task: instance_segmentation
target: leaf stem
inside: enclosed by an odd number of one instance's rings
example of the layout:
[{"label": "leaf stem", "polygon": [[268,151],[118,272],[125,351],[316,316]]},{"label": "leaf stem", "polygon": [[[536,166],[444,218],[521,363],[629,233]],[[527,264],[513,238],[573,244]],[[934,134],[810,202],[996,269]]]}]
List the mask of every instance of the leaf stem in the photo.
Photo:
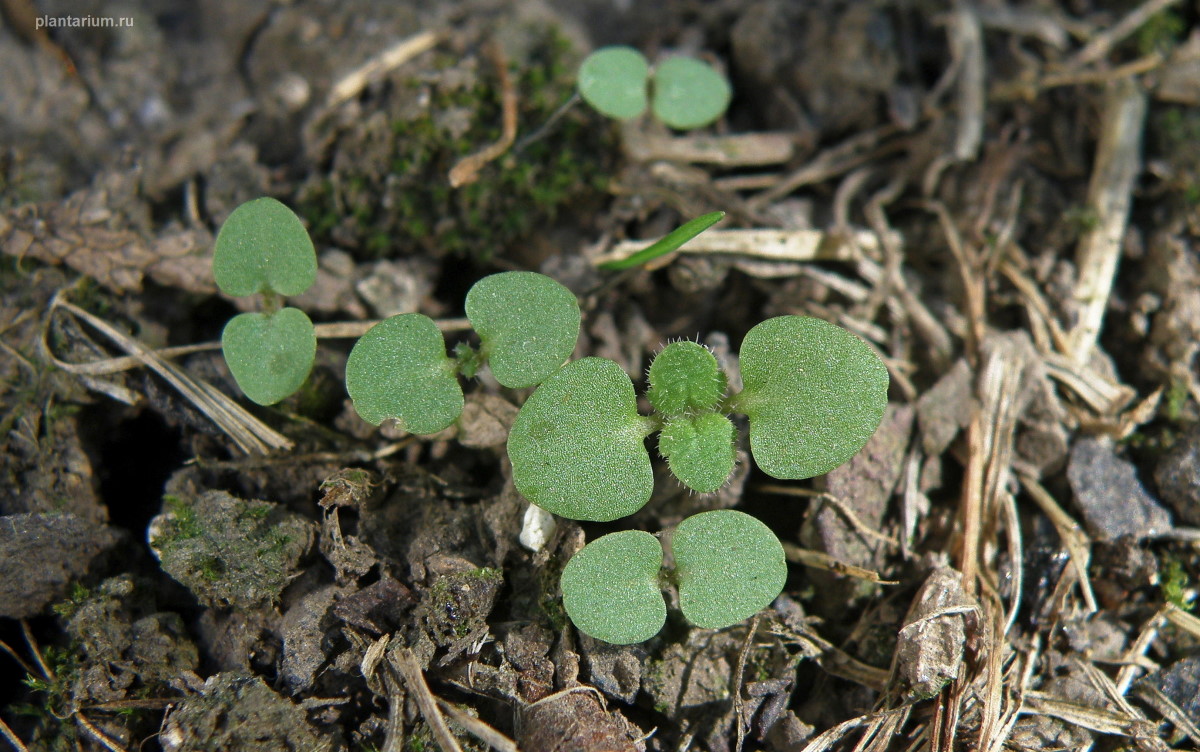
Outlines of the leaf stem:
[{"label": "leaf stem", "polygon": [[283,296],[273,290],[267,289],[262,289],[262,312],[269,317],[283,308]]}]

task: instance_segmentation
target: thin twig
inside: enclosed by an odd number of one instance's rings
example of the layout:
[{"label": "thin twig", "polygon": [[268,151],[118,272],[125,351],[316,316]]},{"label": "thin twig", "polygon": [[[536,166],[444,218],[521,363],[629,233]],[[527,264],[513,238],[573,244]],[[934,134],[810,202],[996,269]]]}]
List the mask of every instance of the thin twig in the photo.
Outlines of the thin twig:
[{"label": "thin twig", "polygon": [[391,653],[389,662],[400,674],[410,692],[412,692],[418,706],[436,741],[444,752],[462,752],[461,747],[449,729],[433,695],[428,686],[415,656],[409,647],[401,647]]},{"label": "thin twig", "polygon": [[476,182],[483,167],[503,155],[512,145],[516,138],[518,123],[518,105],[516,88],[508,71],[508,63],[500,44],[493,41],[487,45],[487,54],[496,69],[501,90],[502,121],[501,134],[498,140],[461,159],[451,168],[448,178],[451,187],[456,188]]},{"label": "thin twig", "polygon": [[1179,0],[1148,0],[1125,16],[1115,24],[1094,36],[1090,42],[1069,59],[1065,66],[1069,68],[1079,68],[1097,61],[1107,56],[1113,47],[1134,33],[1153,16],[1179,2]]},{"label": "thin twig", "polygon": [[326,109],[332,108],[358,95],[372,82],[381,78],[388,73],[421,54],[433,48],[439,42],[439,35],[432,31],[424,31],[393,44],[337,81],[331,88],[325,104]]},{"label": "thin twig", "polygon": [[739,653],[733,679],[732,689],[734,718],[737,725],[737,737],[735,752],[741,752],[745,741],[746,721],[743,717],[743,709],[744,705],[742,696],[744,673],[746,664],[760,620],[760,614],[756,613],[751,620],[746,638]]},{"label": "thin twig", "polygon": [[3,736],[17,752],[29,752],[29,750],[5,722],[0,717],[0,736]]}]

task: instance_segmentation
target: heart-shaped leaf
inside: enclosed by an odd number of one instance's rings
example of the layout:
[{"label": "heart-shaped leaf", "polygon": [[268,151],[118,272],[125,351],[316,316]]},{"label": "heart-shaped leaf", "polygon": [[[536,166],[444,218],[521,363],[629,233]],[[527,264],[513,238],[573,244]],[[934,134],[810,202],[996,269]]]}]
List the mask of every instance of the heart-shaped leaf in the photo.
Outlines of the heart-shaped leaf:
[{"label": "heart-shaped leaf", "polygon": [[647,81],[649,74],[649,66],[644,56],[637,50],[624,46],[609,46],[596,51],[583,60],[578,73],[578,89],[584,100],[603,115],[621,120],[627,120],[641,115],[647,107]]},{"label": "heart-shaped leaf", "polygon": [[735,510],[717,510],[694,515],[680,523],[671,538],[679,590],[681,610],[689,621],[702,628],[723,628],[749,617],[768,605],[779,595],[785,583],[787,570],[783,547],[772,531],[756,518]]},{"label": "heart-shaped leaf", "polygon": [[313,324],[305,313],[295,308],[286,307],[272,314],[256,313],[242,313],[232,318],[226,325],[222,334],[222,351],[235,381],[248,398],[261,405],[274,404],[296,392],[308,377],[315,359],[316,339]]},{"label": "heart-shaped leaf", "polygon": [[233,211],[222,226],[215,243],[213,270],[215,281],[224,293],[234,296],[248,296],[264,291],[272,291],[282,295],[297,295],[308,289],[315,281],[317,262],[313,244],[306,229],[292,210],[273,198],[265,197],[243,203]]},{"label": "heart-shaped leaf", "polygon": [[505,272],[484,277],[469,290],[465,302],[466,314],[482,341],[482,350],[496,379],[503,385],[512,388],[535,386],[560,367],[571,355],[575,347],[580,327],[581,315],[577,300],[572,292],[548,276],[531,272]]},{"label": "heart-shaped leaf", "polygon": [[522,406],[510,432],[507,445],[516,487],[526,499],[552,513],[578,520],[609,521],[632,514],[648,502],[653,488],[653,472],[644,439],[648,432],[648,419],[638,414],[633,384],[617,363],[606,359],[589,357],[568,363],[544,381]]},{"label": "heart-shaped leaf", "polygon": [[572,621],[579,630],[597,639],[616,644],[629,644],[649,639],[659,632],[665,621],[666,607],[659,585],[659,574],[663,561],[663,550],[657,538],[643,531],[624,531],[606,535],[589,543],[566,564],[560,579],[564,607]]},{"label": "heart-shaped leaf", "polygon": [[457,378],[455,362],[447,356],[443,336],[433,321],[422,314],[408,313],[390,317],[373,326],[354,345],[347,361],[346,386],[356,411],[367,422],[377,425],[387,419],[395,419],[403,430],[422,435],[435,433],[449,427],[462,412],[464,404],[463,392]]},{"label": "heart-shaped leaf", "polygon": [[706,347],[692,341],[679,341],[667,345],[653,360],[648,372],[649,389],[645,395],[656,411],[668,416],[675,416],[690,412],[714,409],[724,394],[727,384],[725,374],[720,368],[714,356]]},{"label": "heart-shaped leaf", "polygon": [[751,451],[757,464],[769,475],[783,479],[801,479],[821,475],[844,463],[860,450],[878,427],[886,407],[889,378],[885,365],[863,341],[845,329],[813,317],[785,316],[765,320],[751,329],[743,340],[740,359],[744,390],[734,399],[734,409],[749,416]]},{"label": "heart-shaped leaf", "polygon": [[683,56],[670,58],[658,64],[653,72],[653,92],[651,106],[655,116],[668,126],[682,130],[703,127],[717,120],[726,110],[731,98],[731,88],[726,78],[709,65],[699,60]]},{"label": "heart-shaped leaf", "polygon": [[667,421],[659,436],[659,451],[666,459],[673,475],[692,490],[702,493],[708,493],[718,490],[727,480],[733,469],[735,458],[735,429],[731,421],[725,416],[715,412],[708,412],[694,417],[682,416]]}]

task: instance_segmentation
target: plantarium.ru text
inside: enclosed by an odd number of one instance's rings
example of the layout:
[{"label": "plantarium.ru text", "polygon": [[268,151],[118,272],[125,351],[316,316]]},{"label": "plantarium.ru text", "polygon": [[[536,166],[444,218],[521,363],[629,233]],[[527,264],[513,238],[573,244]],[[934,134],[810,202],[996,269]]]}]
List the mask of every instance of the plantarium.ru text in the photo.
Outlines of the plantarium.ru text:
[{"label": "plantarium.ru text", "polygon": [[[506,442],[516,488],[530,502],[551,513],[577,520],[607,522],[634,514],[651,499],[654,477],[645,439],[657,432],[657,448],[674,477],[693,491],[709,494],[724,485],[734,469],[737,433],[732,414],[747,416],[751,456],[764,472],[779,479],[804,479],[828,472],[856,455],[878,427],[887,404],[888,372],[878,356],[857,336],[822,319],[784,315],[757,324],[744,337],[739,355],[743,388],[735,393],[712,352],[693,341],[672,342],[656,355],[647,372],[649,415],[641,415],[633,382],[615,361],[591,356],[568,362],[578,337],[582,314],[573,293],[556,281],[538,273],[517,271],[485,276],[468,291],[464,309],[481,342],[478,350],[462,341],[450,356],[438,325],[420,313],[399,314],[377,323],[356,342],[346,364],[346,387],[361,418],[375,425],[390,419],[414,434],[430,435],[451,426],[463,412],[464,396],[458,376],[473,377],[485,366],[503,387],[536,388],[518,412]],[[664,548],[656,536],[635,530],[613,533],[588,543],[565,567],[561,579],[564,608],[579,630],[612,643],[640,642],[654,636],[665,622],[664,585],[678,588],[681,611],[696,626],[720,629],[753,615],[780,594],[787,572],[781,543],[763,523],[741,512],[721,509],[684,519],[666,540],[675,568],[663,570]],[[259,244],[277,230],[288,246],[302,247],[286,208],[263,198],[237,209],[218,238],[218,259],[245,284],[221,287],[234,294],[304,289],[305,278],[278,283],[265,270],[274,256]],[[311,362],[311,323],[303,333],[273,323],[287,308],[271,313],[254,333],[249,353],[226,344],[225,353],[238,382],[256,402],[276,401],[301,384]],[[695,220],[656,244],[656,252],[668,253],[718,219],[719,213]],[[303,357],[259,358],[254,347],[286,354],[304,348]],[[252,394],[244,380],[256,391],[262,379],[272,388]],[[246,254],[238,264],[223,254]],[[289,251],[281,257],[300,259],[301,251]],[[255,375],[238,374],[247,364]]]}]

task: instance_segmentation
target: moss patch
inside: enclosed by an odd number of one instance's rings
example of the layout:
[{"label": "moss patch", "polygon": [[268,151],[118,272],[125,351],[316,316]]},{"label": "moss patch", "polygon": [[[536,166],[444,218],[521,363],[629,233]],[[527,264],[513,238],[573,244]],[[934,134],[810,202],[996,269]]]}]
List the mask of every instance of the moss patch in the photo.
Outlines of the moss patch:
[{"label": "moss patch", "polygon": [[[467,256],[483,261],[508,249],[573,206],[597,198],[603,190],[616,151],[610,126],[583,108],[573,108],[542,137],[484,167],[477,182],[452,190],[446,175],[458,160],[499,139],[501,132],[501,88],[491,62],[484,57],[440,55],[431,74],[411,76],[380,92],[378,101],[365,104],[372,114],[336,135],[330,150],[330,168],[311,178],[301,190],[300,206],[318,243],[331,242],[348,249],[361,259],[416,254]],[[553,28],[530,29],[526,59],[508,61],[518,97],[518,141],[539,129],[574,92],[574,68],[579,57],[569,42]]]}]

